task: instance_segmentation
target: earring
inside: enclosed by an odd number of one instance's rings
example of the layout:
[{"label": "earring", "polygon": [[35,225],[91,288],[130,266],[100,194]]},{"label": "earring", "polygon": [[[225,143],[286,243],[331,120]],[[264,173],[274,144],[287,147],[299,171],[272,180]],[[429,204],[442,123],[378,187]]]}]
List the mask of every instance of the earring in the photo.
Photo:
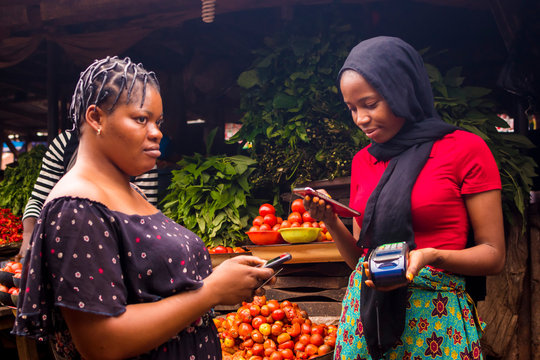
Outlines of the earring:
[{"label": "earring", "polygon": [[98,137],[101,133],[101,128],[98,128],[97,133]]}]

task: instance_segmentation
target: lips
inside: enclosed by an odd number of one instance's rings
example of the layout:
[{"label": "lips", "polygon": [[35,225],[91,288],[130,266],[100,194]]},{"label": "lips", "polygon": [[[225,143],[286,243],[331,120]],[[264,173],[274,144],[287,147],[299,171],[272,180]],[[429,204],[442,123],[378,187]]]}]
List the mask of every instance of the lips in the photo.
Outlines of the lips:
[{"label": "lips", "polygon": [[151,147],[153,148],[148,148],[144,150],[145,154],[149,156],[155,158],[159,158],[157,157],[161,156],[161,151],[160,153],[159,147]]}]

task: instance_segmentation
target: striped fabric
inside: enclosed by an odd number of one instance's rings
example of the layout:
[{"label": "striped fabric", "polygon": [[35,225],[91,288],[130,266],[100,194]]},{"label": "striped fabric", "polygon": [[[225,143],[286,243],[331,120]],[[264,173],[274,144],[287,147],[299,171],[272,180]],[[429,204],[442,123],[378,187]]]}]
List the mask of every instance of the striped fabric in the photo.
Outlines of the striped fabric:
[{"label": "striped fabric", "polygon": [[[64,159],[65,149],[72,135],[72,132],[62,131],[50,144],[47,151],[43,157],[41,169],[28,202],[27,202],[23,216],[23,220],[27,217],[33,217],[38,218],[44,203],[48,195],[54,186],[65,173]],[[158,171],[156,166],[153,169],[146,173],[137,177],[132,178],[132,182],[140,188],[146,196],[148,200],[152,205],[157,206],[158,200]]]}]

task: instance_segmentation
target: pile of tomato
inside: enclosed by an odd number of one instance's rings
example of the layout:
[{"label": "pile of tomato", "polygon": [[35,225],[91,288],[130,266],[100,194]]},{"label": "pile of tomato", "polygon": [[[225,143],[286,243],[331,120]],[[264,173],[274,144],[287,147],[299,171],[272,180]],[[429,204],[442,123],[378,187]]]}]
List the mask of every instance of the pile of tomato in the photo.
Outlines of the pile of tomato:
[{"label": "pile of tomato", "polygon": [[300,309],[296,303],[285,300],[281,302],[272,299],[267,300],[265,296],[255,296],[252,302],[244,303],[237,311],[214,319],[218,331],[223,353],[223,359],[228,360],[272,360],[295,359],[309,359],[332,352],[335,346],[337,331],[336,325],[316,324],[312,323],[306,312]]},{"label": "pile of tomato", "polygon": [[291,204],[291,211],[287,218],[285,219],[275,216],[276,210],[271,204],[264,204],[259,207],[259,216],[255,217],[252,223],[252,227],[248,231],[277,231],[284,228],[307,227],[314,227],[321,228],[319,235],[318,241],[333,241],[331,234],[328,231],[324,222],[313,219],[309,213],[305,209],[303,203],[303,199],[295,199]]},{"label": "pile of tomato", "polygon": [[236,253],[244,253],[248,251],[242,247],[233,247],[221,245],[219,245],[214,247],[209,247],[208,250],[210,254],[217,254]]},{"label": "pile of tomato", "polygon": [[12,213],[10,209],[2,208],[4,209],[0,209],[0,245],[19,242],[22,241],[22,222],[20,217],[16,216]]}]

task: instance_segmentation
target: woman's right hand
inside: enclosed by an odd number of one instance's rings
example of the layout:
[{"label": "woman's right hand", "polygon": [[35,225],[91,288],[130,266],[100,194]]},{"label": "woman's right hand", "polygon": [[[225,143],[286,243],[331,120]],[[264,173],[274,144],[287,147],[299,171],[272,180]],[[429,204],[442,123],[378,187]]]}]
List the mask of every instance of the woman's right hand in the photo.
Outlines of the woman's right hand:
[{"label": "woman's right hand", "polygon": [[[331,205],[327,204],[324,200],[316,196],[305,195],[303,203],[305,210],[317,221],[323,221],[326,225],[331,224],[338,218]],[[329,197],[331,196],[323,189],[318,189],[317,191]]]},{"label": "woman's right hand", "polygon": [[255,293],[255,289],[265,280],[272,276],[274,272],[272,269],[259,267],[265,263],[265,260],[252,256],[241,255],[226,260],[213,269],[212,274],[205,279],[205,286],[208,286],[210,291],[215,294],[216,300],[216,304],[229,305],[234,305],[242,302],[251,300]]}]

